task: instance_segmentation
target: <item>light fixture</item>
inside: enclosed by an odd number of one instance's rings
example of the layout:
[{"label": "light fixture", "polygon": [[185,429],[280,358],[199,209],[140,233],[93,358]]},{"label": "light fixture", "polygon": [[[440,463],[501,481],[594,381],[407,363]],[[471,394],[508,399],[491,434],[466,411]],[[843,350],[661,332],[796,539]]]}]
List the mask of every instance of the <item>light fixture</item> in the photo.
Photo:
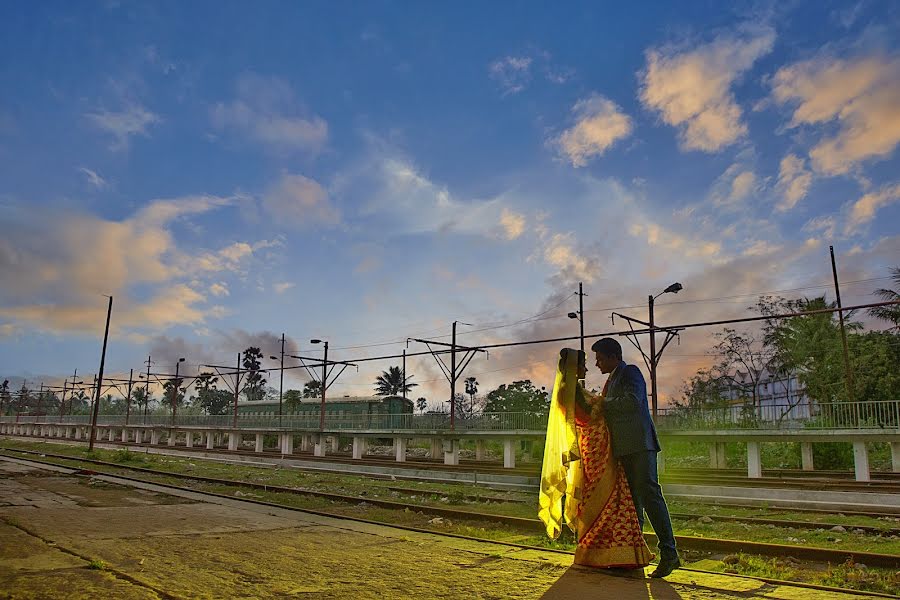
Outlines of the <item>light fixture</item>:
[{"label": "light fixture", "polygon": [[682,283],[675,282],[667,287],[662,293],[677,293],[683,289]]},{"label": "light fixture", "polygon": [[576,319],[578,318],[578,314],[575,312],[569,312],[568,314],[568,318],[572,319]]}]

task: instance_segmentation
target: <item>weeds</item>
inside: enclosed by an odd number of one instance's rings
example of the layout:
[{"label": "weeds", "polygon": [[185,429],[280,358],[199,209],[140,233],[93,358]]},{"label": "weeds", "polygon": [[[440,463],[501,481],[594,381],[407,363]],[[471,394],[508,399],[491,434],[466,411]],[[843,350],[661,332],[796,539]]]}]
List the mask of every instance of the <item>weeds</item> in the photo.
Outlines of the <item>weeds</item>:
[{"label": "weeds", "polygon": [[102,571],[107,569],[107,565],[103,560],[99,559],[93,559],[89,561],[88,568],[94,570],[100,570]]}]

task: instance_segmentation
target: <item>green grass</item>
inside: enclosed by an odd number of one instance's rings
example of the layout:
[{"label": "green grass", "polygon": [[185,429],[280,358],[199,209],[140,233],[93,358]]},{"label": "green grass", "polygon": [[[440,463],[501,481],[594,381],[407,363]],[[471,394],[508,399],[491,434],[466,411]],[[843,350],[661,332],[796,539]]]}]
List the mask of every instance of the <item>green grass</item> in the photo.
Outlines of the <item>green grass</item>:
[{"label": "green grass", "polygon": [[764,557],[739,553],[724,557],[721,561],[711,560],[704,560],[697,566],[706,570],[788,581],[798,581],[846,589],[875,592],[895,595],[900,593],[900,573],[889,569],[873,568],[849,561],[837,566],[829,565],[823,569],[812,568],[789,557]]}]

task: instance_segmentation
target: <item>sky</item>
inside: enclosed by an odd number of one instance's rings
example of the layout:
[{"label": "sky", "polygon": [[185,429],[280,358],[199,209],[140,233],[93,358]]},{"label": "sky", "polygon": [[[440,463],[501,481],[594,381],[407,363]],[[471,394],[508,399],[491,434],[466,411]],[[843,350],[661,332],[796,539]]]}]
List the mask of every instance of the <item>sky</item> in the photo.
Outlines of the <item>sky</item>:
[{"label": "sky", "polygon": [[[314,338],[330,341],[329,358],[346,361],[402,353],[410,337],[449,342],[452,322],[458,321],[458,343],[472,346],[577,335],[578,283],[584,283],[586,335],[625,328],[613,311],[647,319],[647,298],[677,280],[685,290],[657,298],[656,322],[674,324],[749,316],[758,294],[833,297],[829,245],[835,247],[844,305],[873,302],[872,290],[889,286],[889,268],[900,264],[900,5],[892,1],[745,3],[693,2],[599,3],[417,2],[5,2],[0,7],[0,371],[13,385],[59,384],[66,375],[98,372],[108,295],[114,296],[106,373],[118,377],[151,367],[167,374],[183,356],[182,372],[196,374],[203,364],[231,364],[249,344],[276,355],[284,333],[288,352],[320,357]],[[578,341],[499,348],[475,357],[462,377],[477,376],[480,393],[521,378],[551,388],[558,349]],[[659,372],[662,403],[677,395],[681,382],[710,361],[713,328],[688,330],[666,350]],[[450,396],[447,382],[432,356],[410,358],[406,369],[435,408]],[[329,395],[369,395],[375,375],[401,361],[390,359],[351,366],[329,390]],[[284,387],[300,387],[309,376],[290,369]],[[628,361],[640,362],[640,355],[623,339]],[[426,350],[420,342],[408,342],[408,353]],[[595,368],[587,382],[603,385]]]}]

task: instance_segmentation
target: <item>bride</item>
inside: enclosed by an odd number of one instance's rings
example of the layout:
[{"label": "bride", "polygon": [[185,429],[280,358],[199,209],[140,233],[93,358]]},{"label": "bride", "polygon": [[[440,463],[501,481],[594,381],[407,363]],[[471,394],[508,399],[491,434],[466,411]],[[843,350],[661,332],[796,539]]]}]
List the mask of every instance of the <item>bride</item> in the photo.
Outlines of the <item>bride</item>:
[{"label": "bride", "polygon": [[611,452],[609,433],[601,411],[592,407],[602,399],[586,392],[580,383],[586,374],[585,355],[581,351],[566,348],[561,350],[551,402],[543,461],[538,517],[544,522],[548,536],[557,539],[565,522],[574,533],[577,540],[575,564],[603,568],[635,568],[647,566],[653,557],[643,537],[625,473]]}]

